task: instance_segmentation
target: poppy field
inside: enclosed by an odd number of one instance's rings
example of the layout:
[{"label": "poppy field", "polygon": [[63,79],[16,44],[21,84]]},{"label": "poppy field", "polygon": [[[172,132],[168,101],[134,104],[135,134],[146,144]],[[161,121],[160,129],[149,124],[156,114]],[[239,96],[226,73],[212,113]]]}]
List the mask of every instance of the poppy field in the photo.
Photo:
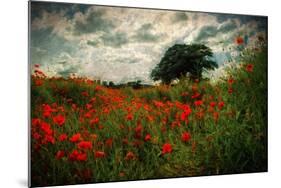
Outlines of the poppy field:
[{"label": "poppy field", "polygon": [[[238,173],[261,172],[267,171],[267,46],[259,43],[256,48],[242,49],[237,66],[228,67],[227,76],[216,81],[192,79],[183,76],[175,85],[161,84],[157,86],[135,89],[129,86],[118,88],[112,88],[85,77],[47,77],[38,64],[32,65],[31,88],[31,172],[32,186],[60,185],[67,184],[136,180],[162,178],[229,174]],[[236,42],[238,46],[243,44],[243,39],[238,38]]]}]

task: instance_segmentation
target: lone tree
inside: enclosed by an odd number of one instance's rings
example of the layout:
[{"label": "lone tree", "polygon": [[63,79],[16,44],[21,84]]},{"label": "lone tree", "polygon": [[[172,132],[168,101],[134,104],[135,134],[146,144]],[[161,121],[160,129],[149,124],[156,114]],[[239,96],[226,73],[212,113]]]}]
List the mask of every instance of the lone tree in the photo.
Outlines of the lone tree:
[{"label": "lone tree", "polygon": [[166,52],[164,56],[161,60],[159,64],[153,69],[151,73],[151,77],[154,81],[161,80],[162,83],[169,84],[174,79],[182,77],[180,76],[186,76],[188,72],[191,79],[198,79],[202,78],[202,73],[204,70],[217,68],[218,66],[216,62],[211,60],[211,58],[213,55],[212,50],[208,47],[202,44],[193,44],[189,45],[183,44],[176,44],[169,48]]}]

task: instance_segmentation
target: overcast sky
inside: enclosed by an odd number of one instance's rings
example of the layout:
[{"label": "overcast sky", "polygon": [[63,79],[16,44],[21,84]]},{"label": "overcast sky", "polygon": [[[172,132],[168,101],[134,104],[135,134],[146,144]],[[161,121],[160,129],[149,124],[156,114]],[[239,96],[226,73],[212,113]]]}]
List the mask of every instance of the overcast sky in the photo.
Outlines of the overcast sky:
[{"label": "overcast sky", "polygon": [[267,20],[263,17],[236,15],[175,11],[112,7],[73,4],[55,3],[47,3],[31,2],[31,39],[30,44],[32,64],[40,64],[42,70],[49,76],[68,76],[71,72],[81,76],[86,76],[96,79],[112,81],[118,83],[132,81],[137,79],[147,83],[152,82],[149,76],[151,71],[161,59],[167,49],[175,44],[203,43],[210,47],[214,53],[214,58],[221,67],[214,73],[219,73],[222,68],[229,59],[237,53],[234,41],[236,37],[240,36],[244,37],[247,46],[254,45],[254,41],[257,35],[265,35],[267,26]]}]

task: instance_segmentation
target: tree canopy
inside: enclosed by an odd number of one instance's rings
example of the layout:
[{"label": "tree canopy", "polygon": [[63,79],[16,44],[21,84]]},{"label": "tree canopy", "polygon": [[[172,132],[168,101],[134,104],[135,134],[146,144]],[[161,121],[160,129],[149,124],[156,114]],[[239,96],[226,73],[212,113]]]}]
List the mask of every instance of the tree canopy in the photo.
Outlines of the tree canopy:
[{"label": "tree canopy", "polygon": [[212,50],[208,47],[202,44],[189,44],[191,45],[183,44],[176,44],[169,48],[165,53],[159,64],[153,69],[151,73],[151,77],[154,81],[161,80],[162,83],[169,84],[173,80],[181,77],[182,76],[186,76],[188,72],[191,79],[198,79],[202,78],[202,74],[204,70],[213,69],[218,67],[217,63],[210,58],[214,55],[213,54]]}]

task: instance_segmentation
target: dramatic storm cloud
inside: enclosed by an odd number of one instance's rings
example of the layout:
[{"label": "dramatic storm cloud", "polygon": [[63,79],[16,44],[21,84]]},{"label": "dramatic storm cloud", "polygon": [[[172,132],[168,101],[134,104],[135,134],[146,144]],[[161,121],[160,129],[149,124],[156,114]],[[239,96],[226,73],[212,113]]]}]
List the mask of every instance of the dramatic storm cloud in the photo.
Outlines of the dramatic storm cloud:
[{"label": "dramatic storm cloud", "polygon": [[[30,44],[32,64],[40,64],[43,71],[49,76],[62,76],[66,77],[73,73],[82,76],[86,76],[96,79],[111,81],[118,83],[132,81],[137,79],[141,80],[145,83],[152,83],[149,76],[151,71],[161,59],[166,50],[173,45],[177,43],[203,43],[210,47],[214,53],[214,58],[220,66],[224,66],[236,53],[234,39],[239,36],[244,37],[246,47],[254,44],[254,38],[258,35],[262,35],[266,37],[267,18],[250,16],[176,11],[169,11],[145,9],[126,8],[57,3],[53,3],[31,2],[31,39]],[[214,75],[221,72],[221,68],[209,75]]]}]

